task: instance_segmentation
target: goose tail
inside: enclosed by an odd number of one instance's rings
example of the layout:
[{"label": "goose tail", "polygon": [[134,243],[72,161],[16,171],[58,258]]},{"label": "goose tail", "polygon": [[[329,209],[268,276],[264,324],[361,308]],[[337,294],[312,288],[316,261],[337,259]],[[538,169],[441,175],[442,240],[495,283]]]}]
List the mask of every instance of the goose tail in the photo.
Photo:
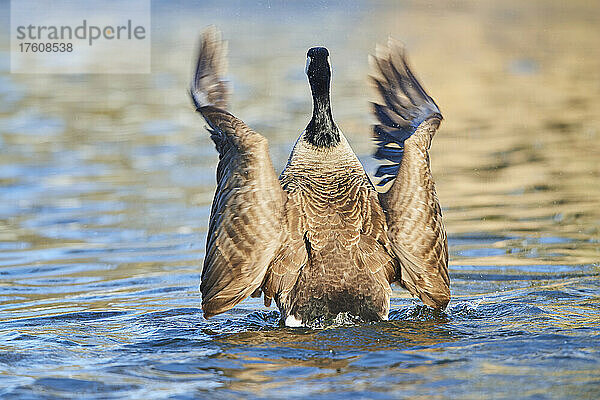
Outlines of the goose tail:
[{"label": "goose tail", "polygon": [[226,110],[228,105],[229,89],[226,81],[222,78],[225,74],[227,70],[227,42],[222,40],[220,31],[215,26],[211,26],[203,32],[199,48],[196,67],[190,90],[190,94],[195,106],[198,111],[201,107],[212,106]]}]

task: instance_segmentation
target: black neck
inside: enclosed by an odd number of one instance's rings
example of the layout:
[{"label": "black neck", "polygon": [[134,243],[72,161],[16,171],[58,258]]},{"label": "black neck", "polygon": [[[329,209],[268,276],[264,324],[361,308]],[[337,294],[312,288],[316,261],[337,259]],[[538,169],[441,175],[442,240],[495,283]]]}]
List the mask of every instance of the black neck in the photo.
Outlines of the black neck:
[{"label": "black neck", "polygon": [[329,89],[329,82],[311,82],[311,88],[313,96],[313,114],[311,120],[306,128],[306,138],[308,142],[318,147],[332,147],[336,145],[340,142],[340,135],[337,127],[333,120],[331,109]]}]

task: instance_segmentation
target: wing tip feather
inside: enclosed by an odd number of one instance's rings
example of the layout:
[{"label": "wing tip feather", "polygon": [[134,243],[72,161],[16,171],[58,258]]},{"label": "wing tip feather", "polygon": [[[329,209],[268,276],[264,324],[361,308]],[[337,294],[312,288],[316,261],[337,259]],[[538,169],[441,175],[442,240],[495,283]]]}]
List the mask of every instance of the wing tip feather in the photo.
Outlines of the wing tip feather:
[{"label": "wing tip feather", "polygon": [[227,71],[227,59],[228,43],[222,39],[221,33],[214,25],[210,25],[202,32],[197,54],[196,66],[190,89],[190,94],[196,109],[206,106],[215,106],[223,109],[227,108],[227,104],[229,92],[226,81],[223,78]]},{"label": "wing tip feather", "polygon": [[[411,137],[424,122],[432,120],[436,130],[443,118],[436,103],[427,93],[411,70],[408,62],[406,48],[403,43],[390,35],[386,46],[377,44],[375,50],[375,55],[369,55],[369,64],[371,68],[370,81],[375,88],[378,96],[378,101],[372,103],[373,112],[380,123],[373,125],[373,136],[379,149],[385,149],[393,143],[403,149],[404,141]],[[392,153],[387,152],[391,157],[384,158],[395,164],[401,164],[403,152]],[[381,185],[389,182],[388,176],[384,176]]]}]

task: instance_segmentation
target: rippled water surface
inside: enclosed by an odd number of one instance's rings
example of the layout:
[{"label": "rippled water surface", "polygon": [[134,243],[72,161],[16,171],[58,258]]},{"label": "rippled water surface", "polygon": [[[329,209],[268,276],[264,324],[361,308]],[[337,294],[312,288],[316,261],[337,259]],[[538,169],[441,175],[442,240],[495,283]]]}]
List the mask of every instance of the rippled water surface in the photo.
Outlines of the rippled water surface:
[{"label": "rippled water surface", "polygon": [[[0,398],[339,398],[600,398],[600,116],[599,2],[519,1],[500,2],[307,2],[301,3],[269,1],[243,7],[239,4],[153,2],[153,74],[145,75],[10,75],[6,26],[0,56]],[[230,42],[230,79],[235,90],[232,111],[269,138],[274,165],[281,170],[294,141],[307,122],[311,104],[303,68],[307,47],[323,43],[332,52],[334,116],[371,173],[374,169],[371,153],[367,54],[390,33],[407,43],[414,68],[446,116],[432,147],[432,164],[448,232],[453,299],[445,313],[436,313],[411,300],[407,292],[395,287],[390,322],[339,326],[318,330],[280,328],[277,312],[252,299],[208,321],[203,319],[198,288],[217,157],[199,115],[195,115],[186,94],[198,32],[210,23],[219,25]],[[3,21],[7,21],[8,4],[2,3]]]}]

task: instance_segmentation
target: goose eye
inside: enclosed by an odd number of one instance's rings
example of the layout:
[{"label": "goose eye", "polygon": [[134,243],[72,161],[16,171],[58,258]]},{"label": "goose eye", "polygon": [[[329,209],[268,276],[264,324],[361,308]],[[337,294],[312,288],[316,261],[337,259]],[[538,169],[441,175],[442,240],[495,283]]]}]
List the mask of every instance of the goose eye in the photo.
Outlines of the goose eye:
[{"label": "goose eye", "polygon": [[305,70],[305,74],[308,74],[308,70],[311,60],[310,56],[309,58],[308,56],[306,60]]}]

